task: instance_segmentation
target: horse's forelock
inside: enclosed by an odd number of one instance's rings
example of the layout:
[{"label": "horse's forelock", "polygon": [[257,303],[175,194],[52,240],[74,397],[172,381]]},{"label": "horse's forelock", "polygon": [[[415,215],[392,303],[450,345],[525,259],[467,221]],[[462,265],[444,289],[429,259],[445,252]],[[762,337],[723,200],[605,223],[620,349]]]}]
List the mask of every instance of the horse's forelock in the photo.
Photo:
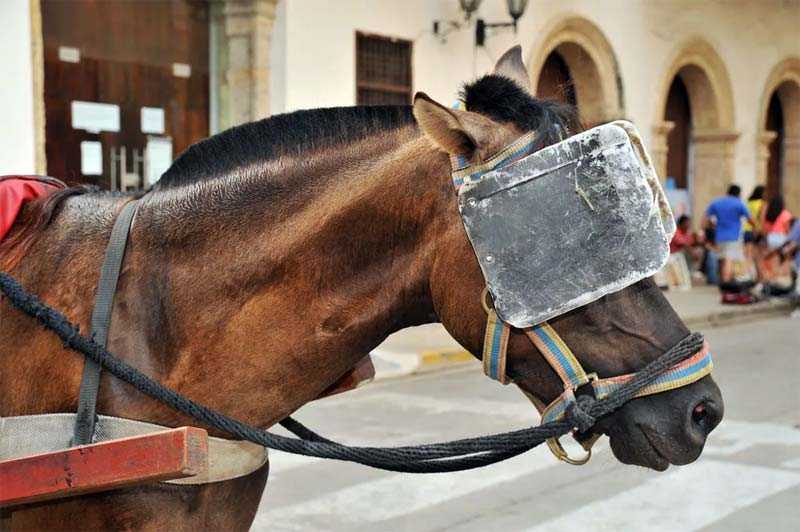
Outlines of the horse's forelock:
[{"label": "horse's forelock", "polygon": [[471,83],[465,85],[461,92],[461,98],[468,110],[485,115],[498,122],[512,124],[523,132],[534,131],[539,132],[540,146],[549,145],[581,130],[575,106],[535,98],[513,81],[505,77],[497,75],[487,75]]}]

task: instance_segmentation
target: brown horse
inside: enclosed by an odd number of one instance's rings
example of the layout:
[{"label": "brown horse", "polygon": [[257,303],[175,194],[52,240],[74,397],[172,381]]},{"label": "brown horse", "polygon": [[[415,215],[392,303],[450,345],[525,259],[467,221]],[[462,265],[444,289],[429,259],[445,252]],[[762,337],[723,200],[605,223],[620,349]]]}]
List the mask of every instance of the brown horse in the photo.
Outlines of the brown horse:
[{"label": "brown horse", "polygon": [[[364,107],[302,111],[235,128],[189,148],[142,201],[135,219],[114,306],[109,350],[159,381],[224,413],[267,428],[320,394],[391,333],[409,326],[438,321],[470,352],[480,355],[486,318],[479,299],[485,283],[462,224],[450,176],[448,154],[459,153],[473,161],[485,159],[527,131],[537,130],[544,146],[573,126],[567,109],[532,98],[518,53],[504,55],[494,73],[464,87],[465,111],[446,109],[421,94],[412,107]],[[99,268],[114,219],[125,199],[118,195],[73,189],[28,205],[2,251],[3,268],[87,331]],[[230,481],[191,487],[158,484],[20,507],[6,513],[3,523],[12,528],[219,530],[248,529],[267,481],[268,465],[248,476]],[[550,321],[588,370],[607,376],[636,371],[689,333],[652,281],[647,280]],[[686,387],[635,400],[597,424],[597,430],[608,434],[618,460],[658,469],[694,461],[722,415],[722,396],[710,376]],[[83,357],[64,349],[58,339],[4,302],[0,307],[0,416],[75,411]],[[518,387],[548,402],[561,393],[561,381],[520,331],[514,331],[509,346],[508,372]],[[100,413],[176,426],[193,422],[104,374],[99,401]]]}]

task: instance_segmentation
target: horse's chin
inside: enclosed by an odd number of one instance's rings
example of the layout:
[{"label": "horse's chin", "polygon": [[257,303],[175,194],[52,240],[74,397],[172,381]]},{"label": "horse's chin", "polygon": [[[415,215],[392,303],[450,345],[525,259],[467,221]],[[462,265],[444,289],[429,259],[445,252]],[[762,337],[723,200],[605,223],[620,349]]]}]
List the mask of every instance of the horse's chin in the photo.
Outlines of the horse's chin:
[{"label": "horse's chin", "polygon": [[653,427],[637,426],[631,431],[609,431],[610,446],[615,457],[624,464],[635,465],[649,468],[658,471],[666,471],[670,465],[685,465],[695,461],[701,454],[703,446],[696,446],[687,453],[687,449],[677,449],[658,433]]},{"label": "horse's chin", "polygon": [[719,390],[710,378],[706,378],[689,386],[662,394],[633,400],[613,415],[601,420],[597,428],[609,436],[611,449],[616,458],[622,463],[641,466],[664,472],[670,465],[684,465],[694,462],[701,455],[708,435],[721,421],[724,408]]}]

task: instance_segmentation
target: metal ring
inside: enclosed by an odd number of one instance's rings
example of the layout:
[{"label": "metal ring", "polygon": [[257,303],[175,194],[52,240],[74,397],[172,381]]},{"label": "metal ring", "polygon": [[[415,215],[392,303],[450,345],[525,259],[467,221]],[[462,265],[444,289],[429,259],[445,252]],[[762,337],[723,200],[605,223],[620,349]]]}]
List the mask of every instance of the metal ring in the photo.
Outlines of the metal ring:
[{"label": "metal ring", "polygon": [[581,465],[585,465],[590,459],[592,455],[591,449],[589,449],[584,457],[577,459],[573,459],[566,455],[560,458],[560,459],[569,464],[578,466]]},{"label": "metal ring", "polygon": [[483,308],[487,315],[491,313],[494,309],[493,308],[493,301],[491,306],[489,306],[487,296],[490,296],[488,286],[485,286],[481,294],[481,303]]},{"label": "metal ring", "polygon": [[589,461],[592,455],[592,448],[586,449],[586,455],[580,458],[576,459],[570,457],[557,438],[551,438],[547,440],[547,442],[549,448],[556,458],[571,465],[584,465]]}]

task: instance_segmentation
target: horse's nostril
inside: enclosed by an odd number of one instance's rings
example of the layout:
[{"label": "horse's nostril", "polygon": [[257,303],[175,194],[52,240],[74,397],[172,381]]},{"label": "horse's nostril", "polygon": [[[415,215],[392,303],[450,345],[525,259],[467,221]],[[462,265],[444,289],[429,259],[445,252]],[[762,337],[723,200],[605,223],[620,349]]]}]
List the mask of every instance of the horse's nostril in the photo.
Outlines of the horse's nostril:
[{"label": "horse's nostril", "polygon": [[692,423],[702,431],[706,435],[712,431],[720,421],[720,412],[715,406],[713,402],[703,400],[693,407],[691,414]]},{"label": "horse's nostril", "polygon": [[693,410],[692,414],[692,418],[694,422],[699,423],[703,421],[707,416],[706,405],[701,403],[696,406]]}]

